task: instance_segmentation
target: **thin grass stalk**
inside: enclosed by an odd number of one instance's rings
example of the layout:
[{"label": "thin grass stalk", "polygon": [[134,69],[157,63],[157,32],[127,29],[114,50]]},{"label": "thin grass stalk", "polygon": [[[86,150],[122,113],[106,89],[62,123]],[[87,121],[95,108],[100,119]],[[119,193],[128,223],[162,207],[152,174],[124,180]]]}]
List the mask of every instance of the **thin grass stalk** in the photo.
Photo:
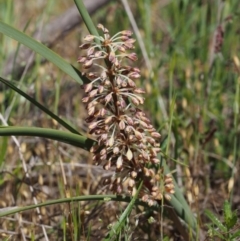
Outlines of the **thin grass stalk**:
[{"label": "thin grass stalk", "polygon": [[131,10],[129,4],[127,0],[121,0],[122,3],[128,16],[129,20],[131,24],[135,34],[140,47],[149,72],[150,75],[152,71],[152,67],[146,48],[143,39],[141,35],[138,27]]},{"label": "thin grass stalk", "polygon": [[238,126],[239,112],[240,92],[240,62],[237,56],[234,57],[234,62],[238,72],[239,76],[236,80],[236,88],[234,104],[233,110],[234,116],[234,130],[235,136],[234,134],[233,151],[233,166],[230,180],[228,181],[232,180],[232,186],[229,182],[230,200],[231,205],[233,201],[234,185],[234,180],[235,168],[237,160],[238,148],[237,150],[238,138],[237,134],[238,130]]},{"label": "thin grass stalk", "polygon": [[[14,75],[14,71],[16,63],[16,61],[20,48],[21,44],[18,42],[16,51],[15,51],[13,60],[12,71],[11,75],[13,76]],[[31,22],[31,17],[26,24],[23,29],[23,33],[24,32],[26,31],[28,27]]]}]

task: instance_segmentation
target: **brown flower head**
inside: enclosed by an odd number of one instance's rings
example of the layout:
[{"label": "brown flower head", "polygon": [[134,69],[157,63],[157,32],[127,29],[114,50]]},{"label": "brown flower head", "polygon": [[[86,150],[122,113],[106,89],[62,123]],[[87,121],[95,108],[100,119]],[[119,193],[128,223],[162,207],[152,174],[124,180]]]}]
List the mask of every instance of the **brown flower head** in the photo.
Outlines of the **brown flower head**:
[{"label": "brown flower head", "polygon": [[[140,70],[130,65],[124,65],[125,59],[132,61],[136,61],[138,56],[133,52],[127,53],[133,49],[135,40],[131,38],[132,32],[128,30],[122,31],[111,37],[107,29],[99,23],[98,28],[103,32],[103,36],[97,36],[89,35],[84,38],[86,42],[79,47],[84,50],[86,54],[78,59],[91,82],[83,86],[86,96],[82,99],[86,106],[88,117],[86,120],[91,134],[96,138],[97,144],[90,149],[93,154],[93,159],[96,165],[102,165],[105,170],[115,168],[115,175],[113,180],[107,179],[105,182],[110,190],[119,195],[125,191],[123,183],[126,182],[128,191],[131,195],[135,187],[137,187],[140,181],[143,181],[143,189],[140,194],[142,199],[150,205],[154,204],[156,200],[160,200],[164,195],[168,200],[174,189],[171,176],[162,174],[162,170],[157,172],[151,166],[160,163],[157,154],[160,152],[159,143],[160,134],[156,131],[145,114],[139,107],[144,103],[144,99],[141,95],[146,92],[135,85],[136,79],[140,78]],[[106,64],[106,68],[99,64],[99,60],[104,60]],[[97,72],[90,72],[92,68]]]}]

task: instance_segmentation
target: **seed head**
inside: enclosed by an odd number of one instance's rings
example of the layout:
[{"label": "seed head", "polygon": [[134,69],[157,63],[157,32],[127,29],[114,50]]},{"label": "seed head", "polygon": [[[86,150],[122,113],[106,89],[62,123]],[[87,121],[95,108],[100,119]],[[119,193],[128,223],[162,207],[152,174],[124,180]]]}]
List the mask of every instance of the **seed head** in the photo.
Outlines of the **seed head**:
[{"label": "seed head", "polygon": [[[128,50],[133,49],[135,40],[131,38],[132,32],[128,30],[124,30],[111,37],[108,30],[102,24],[98,24],[98,28],[103,32],[103,36],[98,37],[91,35],[87,35],[84,39],[85,43],[81,44],[79,48],[87,53],[78,58],[78,62],[83,65],[84,73],[91,82],[83,86],[85,94],[82,100],[86,105],[87,113],[86,123],[88,124],[89,132],[96,139],[97,145],[94,145],[90,150],[93,155],[93,162],[97,165],[102,165],[105,170],[115,170],[115,174],[113,180],[107,179],[104,183],[108,185],[108,189],[114,193],[121,194],[127,191],[131,196],[134,189],[138,187],[139,183],[143,181],[143,187],[139,194],[141,199],[149,205],[153,205],[164,197],[169,199],[174,191],[174,187],[173,180],[170,174],[164,175],[162,169],[158,170],[151,167],[156,166],[160,163],[157,155],[160,151],[158,140],[161,136],[151,124],[145,113],[138,106],[144,104],[144,99],[142,96],[145,92],[143,89],[136,87],[136,79],[140,79],[140,72],[139,68],[128,65],[126,59],[133,61],[137,61],[137,56],[135,52],[128,53]],[[93,42],[97,38],[101,44]],[[122,185],[125,180],[127,182],[127,186]],[[94,68],[94,72],[90,70]]]}]

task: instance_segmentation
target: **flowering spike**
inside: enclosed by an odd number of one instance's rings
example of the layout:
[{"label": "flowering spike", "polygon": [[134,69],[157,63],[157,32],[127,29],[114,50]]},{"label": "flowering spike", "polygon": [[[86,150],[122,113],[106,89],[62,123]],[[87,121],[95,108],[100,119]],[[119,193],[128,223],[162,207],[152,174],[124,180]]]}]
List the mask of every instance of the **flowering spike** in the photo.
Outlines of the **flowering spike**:
[{"label": "flowering spike", "polygon": [[[126,192],[132,195],[134,190],[142,180],[144,188],[140,192],[140,198],[149,205],[153,205],[164,197],[169,199],[174,192],[174,187],[173,180],[170,174],[164,175],[162,170],[157,170],[148,168],[153,164],[160,164],[156,154],[160,152],[159,144],[156,140],[161,137],[151,124],[145,113],[138,106],[144,103],[144,99],[141,95],[146,92],[142,89],[136,87],[135,79],[140,79],[140,70],[136,67],[124,65],[126,58],[136,62],[137,58],[136,53],[128,53],[128,49],[134,49],[134,44],[135,40],[131,38],[132,32],[128,30],[124,30],[111,37],[108,30],[101,23],[97,26],[103,33],[103,37],[89,35],[84,38],[86,42],[79,47],[87,53],[77,59],[86,71],[86,75],[91,82],[83,86],[85,94],[82,100],[86,104],[86,108],[88,116],[86,120],[89,130],[89,134],[94,135],[97,145],[93,146],[90,151],[93,153],[93,162],[97,165],[102,165],[105,170],[115,169],[115,178],[112,182],[109,178],[105,183],[112,192],[119,194]],[[100,45],[92,41],[97,38],[100,39]],[[106,67],[97,62],[105,60]],[[124,180],[127,180],[127,186],[123,186]],[[94,72],[90,71],[94,65]]]}]

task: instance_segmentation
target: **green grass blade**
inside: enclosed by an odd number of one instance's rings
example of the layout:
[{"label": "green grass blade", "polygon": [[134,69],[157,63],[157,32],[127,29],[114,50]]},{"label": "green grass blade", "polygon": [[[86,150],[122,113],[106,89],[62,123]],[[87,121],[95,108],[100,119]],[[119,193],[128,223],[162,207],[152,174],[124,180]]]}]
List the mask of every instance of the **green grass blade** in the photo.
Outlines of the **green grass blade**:
[{"label": "green grass blade", "polygon": [[206,216],[210,219],[212,223],[216,225],[221,231],[225,233],[226,231],[227,233],[227,229],[215,215],[209,210],[205,210],[205,212]]},{"label": "green grass blade", "polygon": [[42,105],[34,99],[24,92],[15,86],[9,81],[0,77],[0,81],[22,96],[25,98],[40,109],[55,120],[60,124],[65,127],[65,128],[71,132],[76,134],[80,134],[80,133],[63,120],[48,109]]},{"label": "green grass blade", "polygon": [[[197,223],[195,218],[189,206],[175,180],[174,178],[174,182],[175,192],[174,194],[169,202],[171,205],[175,210],[181,219],[183,219],[196,233],[197,231]],[[170,170],[167,164],[165,162],[164,165],[164,169],[166,173],[170,173]]]},{"label": "green grass blade", "polygon": [[[51,205],[65,203],[71,202],[86,201],[103,201],[107,200],[123,202],[130,202],[130,198],[125,196],[107,195],[83,195],[85,196],[80,196],[67,198],[57,199],[45,202],[39,203],[35,205],[31,205],[23,207],[19,207],[13,208],[10,210],[5,211],[0,209],[0,217],[2,217],[29,210],[34,209],[38,207],[50,206]],[[136,204],[139,204],[137,201]]]},{"label": "green grass blade", "polygon": [[194,220],[193,216],[192,212],[191,212],[183,206],[181,202],[173,195],[172,197],[171,195],[171,200],[169,201],[170,205],[175,211],[180,218],[190,227],[196,232],[196,227],[195,218]]},{"label": "green grass blade", "polygon": [[33,136],[46,138],[59,141],[62,142],[78,147],[82,148],[88,151],[89,151],[92,146],[95,142],[93,140],[80,135],[75,134],[63,131],[45,128],[29,127],[0,127],[0,136]]},{"label": "green grass blade", "polygon": [[81,84],[84,82],[88,82],[87,78],[81,75],[81,74],[75,67],[68,63],[62,58],[54,52],[45,46],[29,36],[28,36],[22,32],[21,32],[9,25],[1,21],[0,22],[0,32],[6,35],[11,38],[12,38],[26,46],[42,56],[57,66],[64,72],[67,74],[79,83]]},{"label": "green grass blade", "polygon": [[239,230],[234,233],[233,234],[231,237],[233,240],[233,238],[237,238],[240,237],[240,230]]},{"label": "green grass blade", "polygon": [[99,36],[98,32],[88,12],[82,0],[74,0],[75,3],[81,16],[87,27],[89,31],[92,35]]},{"label": "green grass blade", "polygon": [[1,138],[0,145],[0,169],[1,167],[4,163],[4,159],[8,149],[8,139],[6,136],[5,138]]},{"label": "green grass blade", "polygon": [[118,235],[121,230],[122,226],[124,225],[125,221],[130,214],[132,210],[137,198],[140,191],[142,187],[142,182],[141,182],[138,188],[136,193],[129,204],[120,217],[118,222],[113,226],[111,230],[107,235],[104,240],[104,241],[108,241],[113,240],[113,238],[117,235]]},{"label": "green grass blade", "polygon": [[[14,71],[16,63],[17,56],[18,56],[21,44],[18,42],[16,50],[14,54],[12,69],[11,74],[13,76]],[[26,24],[23,29],[23,32],[25,32],[31,22],[32,18],[30,18]]]}]

